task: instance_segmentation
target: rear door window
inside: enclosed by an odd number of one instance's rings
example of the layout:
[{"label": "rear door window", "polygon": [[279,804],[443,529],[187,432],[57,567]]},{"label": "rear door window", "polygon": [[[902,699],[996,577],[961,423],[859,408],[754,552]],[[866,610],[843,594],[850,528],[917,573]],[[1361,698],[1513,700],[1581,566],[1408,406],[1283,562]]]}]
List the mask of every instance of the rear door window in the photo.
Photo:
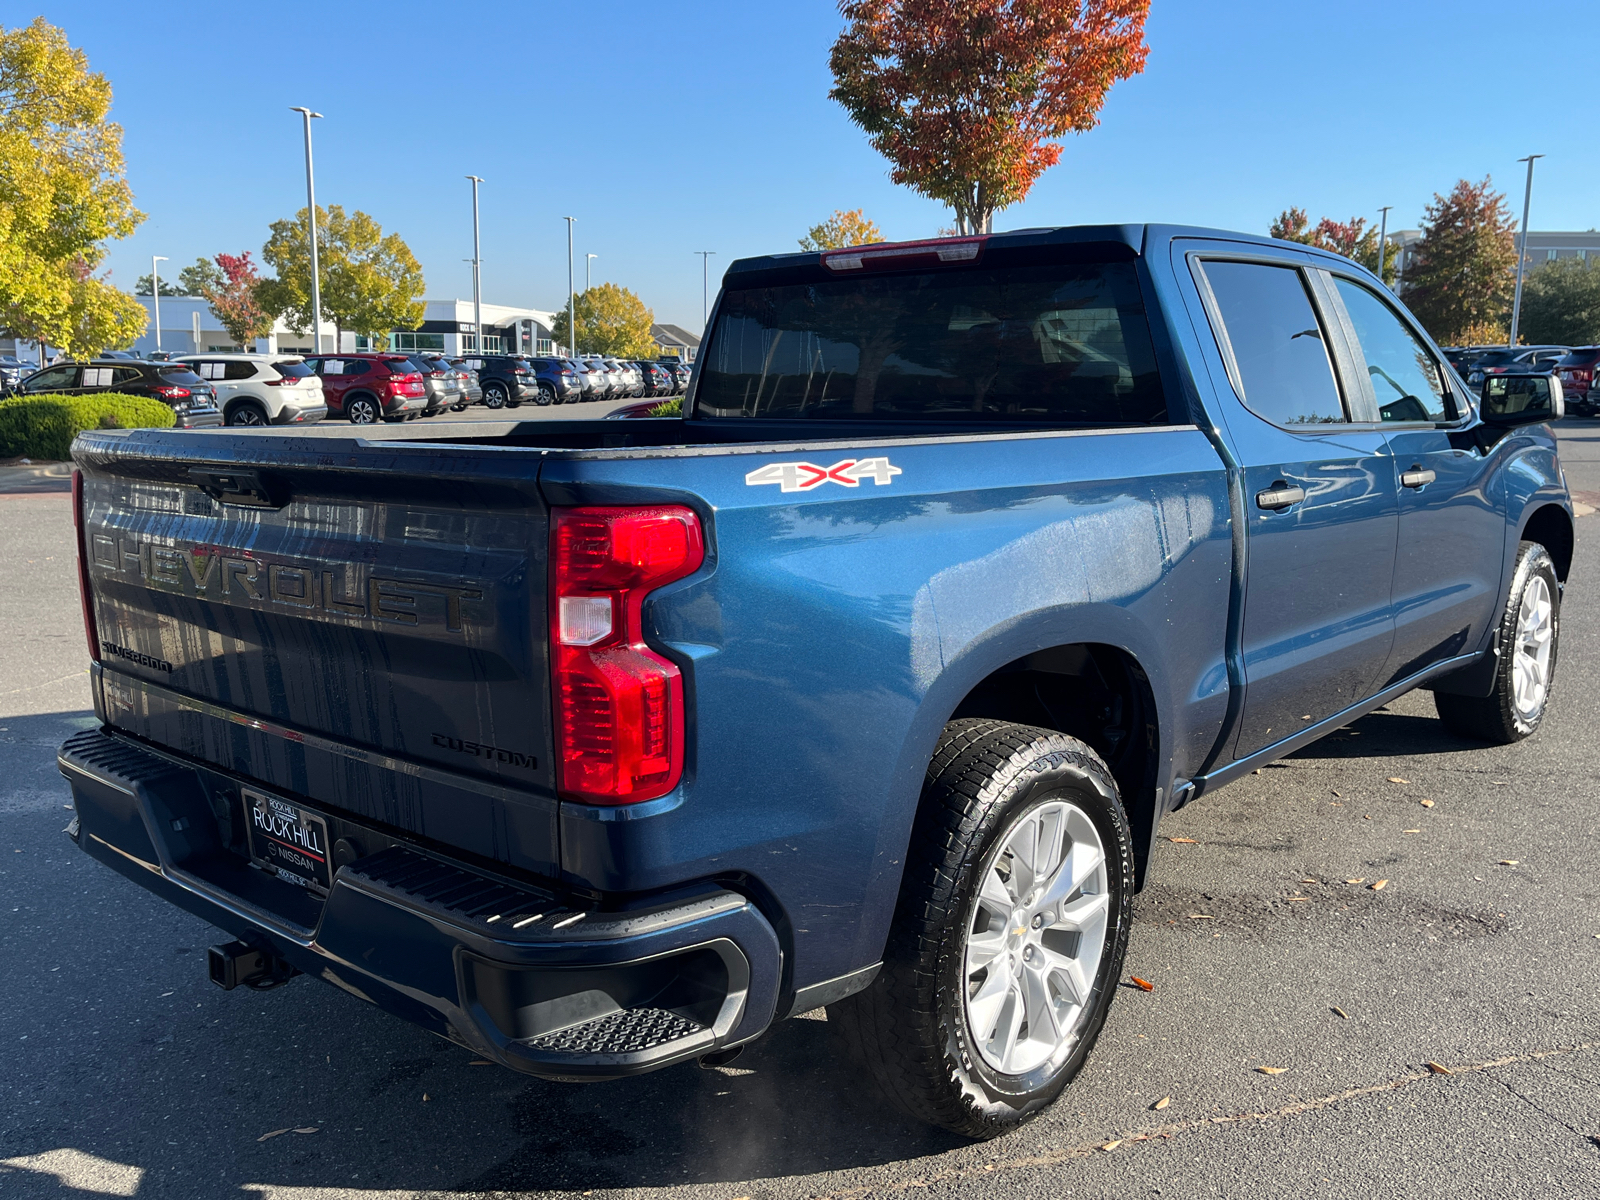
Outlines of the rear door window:
[{"label": "rear door window", "polygon": [[223,378],[224,364],[219,361],[201,361],[188,364],[202,379],[215,380]]},{"label": "rear door window", "polygon": [[1448,422],[1456,417],[1445,383],[1442,370],[1430,351],[1384,300],[1362,285],[1336,275],[1333,281],[1348,313],[1363,354],[1381,419],[1386,422]]},{"label": "rear door window", "polygon": [[1224,329],[1217,331],[1219,344],[1246,408],[1273,424],[1290,428],[1346,422],[1347,418],[1323,330],[1302,274],[1296,267],[1249,262],[1207,261],[1202,264]]},{"label": "rear door window", "polygon": [[222,378],[226,380],[246,380],[256,377],[256,366],[253,362],[245,361],[233,361],[224,364],[225,369]]},{"label": "rear door window", "polygon": [[725,417],[1029,422],[1097,426],[1163,424],[1168,418],[1134,263],[1068,263],[908,272],[730,290],[724,295],[699,374],[697,412]]},{"label": "rear door window", "polygon": [[114,372],[114,368],[106,366],[90,366],[83,369],[83,378],[80,386],[86,388],[107,388],[112,385]]}]

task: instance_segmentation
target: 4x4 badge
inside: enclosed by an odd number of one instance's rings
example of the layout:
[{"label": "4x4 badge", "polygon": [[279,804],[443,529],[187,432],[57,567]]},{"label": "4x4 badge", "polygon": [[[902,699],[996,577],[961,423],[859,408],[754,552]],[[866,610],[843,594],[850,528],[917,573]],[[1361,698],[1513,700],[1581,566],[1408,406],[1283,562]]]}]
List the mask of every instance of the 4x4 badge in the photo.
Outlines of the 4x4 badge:
[{"label": "4x4 badge", "polygon": [[748,473],[745,478],[747,486],[777,484],[784,493],[810,490],[822,484],[832,482],[848,487],[857,487],[862,480],[871,478],[878,486],[889,485],[893,477],[903,473],[901,468],[893,466],[886,456],[856,460],[846,459],[825,468],[806,462],[772,463]]}]

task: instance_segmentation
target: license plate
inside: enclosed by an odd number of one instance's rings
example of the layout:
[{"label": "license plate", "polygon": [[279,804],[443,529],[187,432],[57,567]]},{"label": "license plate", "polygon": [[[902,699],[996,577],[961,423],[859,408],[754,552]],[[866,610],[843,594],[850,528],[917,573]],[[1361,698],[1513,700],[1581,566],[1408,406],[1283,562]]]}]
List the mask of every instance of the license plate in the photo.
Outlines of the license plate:
[{"label": "license plate", "polygon": [[331,871],[326,820],[294,804],[248,789],[241,789],[248,816],[251,857],[285,881],[325,894],[331,888]]}]

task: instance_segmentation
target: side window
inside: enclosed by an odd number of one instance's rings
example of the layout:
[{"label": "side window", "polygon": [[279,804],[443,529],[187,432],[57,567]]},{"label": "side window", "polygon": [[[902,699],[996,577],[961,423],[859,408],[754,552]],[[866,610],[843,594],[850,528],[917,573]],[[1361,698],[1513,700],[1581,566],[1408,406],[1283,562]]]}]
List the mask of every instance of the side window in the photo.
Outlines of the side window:
[{"label": "side window", "polygon": [[255,363],[247,361],[233,361],[225,364],[225,371],[223,376],[224,380],[244,380],[254,378],[257,373],[257,368]]},{"label": "side window", "polygon": [[1288,427],[1341,423],[1347,419],[1324,336],[1301,273],[1293,267],[1210,260],[1202,265],[1226,330],[1218,338],[1231,353],[1246,407],[1272,424]]},{"label": "side window", "polygon": [[1366,361],[1381,419],[1387,422],[1445,422],[1455,418],[1441,370],[1433,356],[1387,304],[1366,287],[1336,276],[1334,282],[1348,313]]},{"label": "side window", "polygon": [[142,372],[139,368],[125,367],[118,367],[113,370],[112,386],[119,386],[140,381],[144,377]]},{"label": "side window", "polygon": [[83,380],[80,386],[88,388],[111,387],[114,368],[106,367],[85,367],[83,373]]},{"label": "side window", "polygon": [[48,368],[34,375],[26,381],[23,390],[29,393],[46,393],[60,388],[74,386],[79,368],[75,365]]},{"label": "side window", "polygon": [[371,364],[368,360],[345,360],[343,364],[343,373],[350,376],[361,375],[369,372]]},{"label": "side window", "polygon": [[197,375],[204,379],[215,380],[222,377],[223,363],[213,361],[189,363]]},{"label": "side window", "polygon": [[341,375],[345,373],[343,360],[335,359],[322,360],[318,368],[319,375],[332,376]]}]

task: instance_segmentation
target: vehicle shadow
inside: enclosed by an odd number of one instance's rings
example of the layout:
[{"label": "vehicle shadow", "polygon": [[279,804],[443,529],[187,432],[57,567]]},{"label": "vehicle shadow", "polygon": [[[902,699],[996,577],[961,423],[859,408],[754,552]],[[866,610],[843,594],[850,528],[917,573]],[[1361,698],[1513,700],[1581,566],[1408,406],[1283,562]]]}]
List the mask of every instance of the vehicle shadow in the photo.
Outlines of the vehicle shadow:
[{"label": "vehicle shadow", "polygon": [[1327,760],[1454,753],[1483,748],[1484,744],[1452,733],[1444,723],[1432,715],[1418,715],[1379,710],[1285,757],[1290,759]]}]

